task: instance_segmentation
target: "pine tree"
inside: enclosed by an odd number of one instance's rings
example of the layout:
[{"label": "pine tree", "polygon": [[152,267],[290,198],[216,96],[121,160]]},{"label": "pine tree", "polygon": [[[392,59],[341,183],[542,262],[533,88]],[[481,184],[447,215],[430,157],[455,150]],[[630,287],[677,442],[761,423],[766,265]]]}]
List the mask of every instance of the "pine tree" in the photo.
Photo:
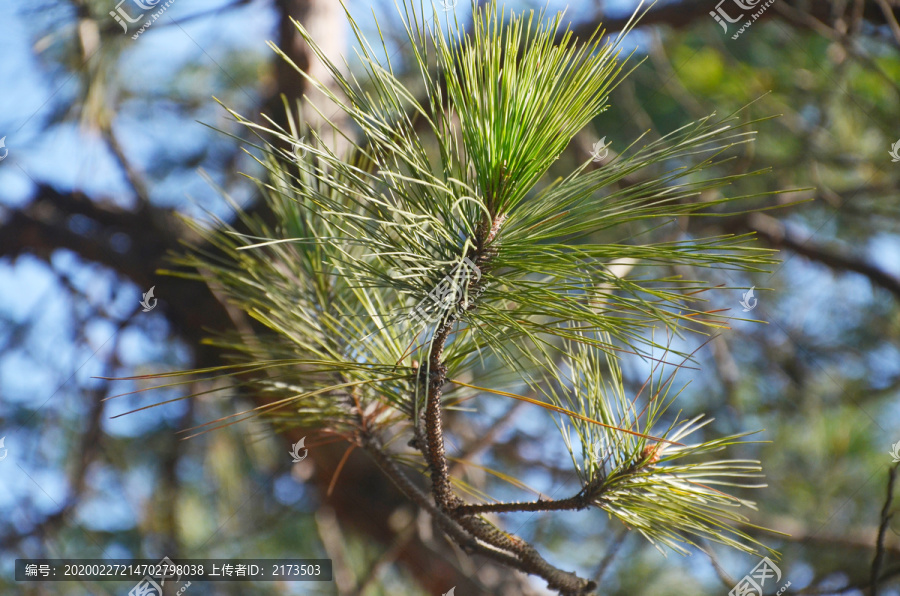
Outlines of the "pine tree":
[{"label": "pine tree", "polygon": [[[720,216],[740,198],[710,194],[736,178],[703,176],[735,147],[753,141],[752,122],[710,116],[651,141],[640,138],[601,168],[589,160],[561,179],[546,183],[546,174],[576,134],[606,111],[609,93],[627,72],[621,44],[627,30],[612,41],[599,30],[583,43],[562,27],[563,14],[506,13],[491,2],[475,11],[472,31],[449,19],[427,23],[422,5],[405,0],[400,9],[424,99],[396,76],[383,40],[376,52],[348,12],[366,76],[362,82],[329,60],[298,21],[295,26],[337,82],[341,95],[296,69],[338,105],[358,130],[342,130],[348,149],[336,155],[315,130],[260,125],[230,110],[260,140],[249,149],[265,170],[257,188],[274,216],[268,218],[242,213],[237,223],[193,224],[207,246],[175,260],[183,268],[169,273],[213,282],[233,303],[271,331],[264,339],[222,338],[217,342],[241,360],[232,366],[179,373],[238,379],[241,390],[272,397],[265,406],[232,415],[235,421],[261,415],[278,427],[300,426],[339,436],[359,447],[464,550],[540,577],[561,594],[589,594],[596,584],[550,565],[530,544],[485,520],[488,513],[601,509],[657,546],[683,553],[700,538],[754,553],[769,549],[735,526],[751,503],[717,488],[759,486],[760,462],[707,456],[748,440],[749,433],[691,442],[692,435],[710,421],[669,413],[676,396],[669,358],[691,359],[655,339],[687,332],[712,332],[727,325],[725,314],[705,307],[710,284],[665,274],[674,264],[758,272],[773,262],[771,253],[752,246],[745,235],[644,243],[646,232],[675,217]],[[527,401],[555,419],[582,487],[568,499],[492,503],[450,475],[444,437],[444,411],[467,399],[475,407],[486,393]],[[628,396],[619,363],[628,354],[656,364],[641,393]],[[490,380],[512,378],[529,388],[530,397],[509,392]],[[620,231],[620,243],[597,243],[597,235]],[[415,478],[418,474],[430,479],[430,495]],[[474,377],[485,380],[482,386],[463,381]]]}]

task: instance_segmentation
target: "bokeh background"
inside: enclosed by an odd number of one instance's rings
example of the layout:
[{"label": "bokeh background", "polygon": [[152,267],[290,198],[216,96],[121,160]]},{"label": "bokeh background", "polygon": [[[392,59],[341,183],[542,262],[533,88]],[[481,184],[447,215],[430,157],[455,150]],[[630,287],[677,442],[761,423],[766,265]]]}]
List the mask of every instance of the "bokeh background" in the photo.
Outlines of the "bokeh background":
[{"label": "bokeh background", "polygon": [[[246,209],[256,207],[256,189],[240,172],[259,173],[257,165],[227,133],[246,136],[212,97],[251,119],[284,121],[280,93],[294,100],[309,92],[303,115],[315,128],[341,116],[265,45],[272,39],[313,76],[326,76],[288,21],[299,18],[332,56],[345,55],[352,70],[355,41],[337,0],[177,0],[136,40],[110,17],[114,0],[0,1],[0,221],[0,432],[7,454],[0,464],[0,594],[126,594],[128,583],[15,583],[12,576],[16,557],[90,558],[325,557],[335,560],[334,583],[192,584],[189,594],[445,594],[547,594],[542,583],[462,554],[447,544],[357,450],[334,477],[347,445],[309,443],[309,458],[293,465],[288,450],[301,436],[277,434],[263,422],[247,422],[184,440],[188,429],[254,405],[247,397],[199,397],[116,417],[130,410],[186,394],[180,387],[108,398],[146,387],[151,383],[102,379],[222,364],[222,354],[200,342],[212,331],[247,328],[248,321],[201,284],[160,275],[167,254],[193,239],[177,216],[234,218],[218,187]],[[715,172],[721,174],[772,168],[722,191],[745,195],[796,188],[812,189],[765,198],[770,211],[672,223],[653,232],[670,239],[755,232],[760,246],[780,249],[781,265],[753,277],[717,271],[674,272],[731,288],[708,293],[712,304],[742,318],[697,351],[697,368],[681,370],[677,383],[687,385],[678,403],[686,415],[705,413],[717,419],[706,431],[716,435],[764,428],[760,442],[739,453],[763,461],[769,487],[742,495],[759,502],[751,521],[790,534],[766,539],[780,551],[785,594],[900,594],[900,515],[894,517],[892,445],[900,441],[900,165],[888,153],[900,137],[900,3],[896,0],[777,0],[736,40],[709,16],[715,0],[675,0],[656,3],[626,44],[641,65],[611,95],[611,108],[572,142],[550,174],[562,176],[587,159],[599,138],[610,144],[611,158],[643,132],[656,137],[713,112],[723,117],[746,105],[743,118],[759,120],[757,141]],[[687,558],[663,554],[617,522],[594,512],[507,516],[507,528],[535,542],[551,562],[599,579],[602,594],[725,594],[757,561],[710,544]],[[544,410],[487,396],[470,411],[450,414],[449,449],[475,462],[501,469],[546,495],[569,490],[575,479],[560,435]],[[393,1],[347,2],[367,36],[384,35],[398,73],[407,73],[409,50]],[[583,33],[603,22],[614,35],[637,5],[629,0],[569,2],[564,20]],[[470,465],[454,470],[498,497],[522,494]],[[740,287],[756,286],[757,308],[742,312]],[[624,369],[635,391],[647,367],[635,361]],[[436,16],[471,20],[468,1]],[[145,313],[138,302],[152,286],[159,305]],[[544,4],[509,1],[509,9],[541,8]],[[710,337],[688,337],[684,345],[697,348]]]}]

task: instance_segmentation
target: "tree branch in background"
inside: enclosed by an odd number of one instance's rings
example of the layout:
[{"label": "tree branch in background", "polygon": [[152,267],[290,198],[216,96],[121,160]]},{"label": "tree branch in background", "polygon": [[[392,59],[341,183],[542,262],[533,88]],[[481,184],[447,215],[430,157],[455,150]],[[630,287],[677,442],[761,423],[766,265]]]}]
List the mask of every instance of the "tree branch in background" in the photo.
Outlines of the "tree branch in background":
[{"label": "tree branch in background", "polygon": [[874,265],[865,261],[846,256],[817,245],[810,240],[803,241],[791,235],[783,224],[771,216],[757,213],[750,216],[748,220],[748,227],[774,247],[787,249],[809,259],[823,264],[835,270],[855,272],[866,276],[872,283],[885,289],[892,293],[896,299],[900,299],[900,280]]}]

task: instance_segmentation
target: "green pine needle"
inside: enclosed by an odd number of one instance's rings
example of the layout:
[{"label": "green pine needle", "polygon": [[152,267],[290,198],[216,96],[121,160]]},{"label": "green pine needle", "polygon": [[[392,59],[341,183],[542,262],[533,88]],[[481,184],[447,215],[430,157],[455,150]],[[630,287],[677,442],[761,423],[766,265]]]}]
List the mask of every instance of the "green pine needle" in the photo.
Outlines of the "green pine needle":
[{"label": "green pine needle", "polygon": [[[180,275],[214,283],[232,302],[270,332],[263,336],[218,338],[216,344],[236,355],[236,369],[193,371],[209,377],[232,376],[241,390],[271,396],[271,405],[236,414],[235,419],[263,415],[282,427],[300,425],[349,436],[364,423],[371,432],[409,435],[425,399],[419,371],[429,358],[432,337],[451,309],[457,311],[443,357],[450,379],[489,371],[488,379],[513,373],[557,406],[582,417],[563,416],[560,425],[567,443],[573,430],[584,445],[584,464],[572,461],[595,504],[654,542],[682,552],[691,535],[753,552],[759,543],[733,526],[745,520],[736,509],[753,505],[712,488],[757,478],[759,462],[707,460],[705,456],[742,440],[744,435],[662,447],[656,463],[640,457],[649,444],[647,438],[617,431],[616,426],[678,442],[697,432],[706,422],[676,419],[661,429],[670,382],[655,382],[642,412],[626,397],[617,361],[624,352],[648,357],[663,347],[652,340],[655,329],[674,335],[698,327],[713,330],[727,325],[727,317],[705,306],[708,284],[671,275],[672,265],[759,271],[774,263],[771,252],[753,246],[747,235],[650,241],[653,230],[677,217],[720,216],[764,197],[724,197],[718,190],[748,174],[719,177],[715,169],[755,134],[735,115],[720,120],[711,115],[648,143],[639,138],[612,162],[592,170],[586,161],[561,180],[544,180],[577,133],[604,113],[610,93],[626,73],[619,45],[627,30],[612,42],[599,31],[582,41],[561,28],[562,16],[505,13],[493,1],[476,9],[470,32],[457,23],[428,24],[410,0],[399,8],[419,81],[408,86],[393,70],[383,38],[375,50],[348,13],[360,47],[361,81],[327,58],[300,22],[295,25],[342,92],[297,71],[335,103],[360,132],[357,138],[344,129],[347,153],[335,154],[315,131],[285,130],[271,121],[265,126],[228,111],[259,138],[248,149],[266,173],[255,182],[273,217],[268,220],[243,212],[235,223],[191,224],[207,245],[175,260]],[[478,389],[458,385],[445,391],[447,401],[479,396]],[[455,299],[435,306],[428,295],[445,283]],[[435,322],[410,321],[414,306],[427,303]],[[588,445],[603,444],[603,459],[592,459]],[[631,263],[629,275],[616,274],[615,263]],[[466,261],[480,263],[476,283]],[[293,146],[304,152],[297,163]]]}]

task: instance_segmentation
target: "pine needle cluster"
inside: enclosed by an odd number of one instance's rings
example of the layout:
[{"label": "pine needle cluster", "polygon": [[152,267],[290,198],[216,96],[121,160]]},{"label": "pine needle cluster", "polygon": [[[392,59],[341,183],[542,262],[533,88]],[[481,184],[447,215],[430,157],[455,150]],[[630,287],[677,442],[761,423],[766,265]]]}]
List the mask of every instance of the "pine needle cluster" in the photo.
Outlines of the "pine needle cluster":
[{"label": "pine needle cluster", "polygon": [[[231,111],[260,140],[247,148],[266,172],[255,180],[270,217],[241,212],[237,221],[194,225],[206,245],[178,260],[178,274],[211,281],[269,333],[216,341],[239,359],[233,366],[189,372],[234,379],[236,388],[268,399],[264,406],[236,414],[228,423],[260,415],[277,425],[320,429],[364,448],[410,498],[430,511],[447,534],[467,550],[542,577],[561,594],[588,594],[596,584],[547,564],[531,545],[487,523],[484,513],[594,508],[607,512],[658,546],[682,552],[696,540],[713,540],[750,553],[765,547],[736,527],[748,502],[723,492],[727,488],[759,485],[760,462],[707,457],[745,439],[746,435],[689,441],[708,421],[671,414],[673,377],[658,355],[684,357],[653,337],[712,331],[727,325],[725,314],[707,308],[708,283],[671,275],[675,265],[760,271],[773,262],[769,252],[753,247],[746,236],[692,237],[654,242],[651,231],[676,218],[723,215],[744,197],[726,197],[718,191],[736,178],[711,174],[740,145],[753,141],[752,122],[710,116],[651,141],[642,136],[601,167],[588,158],[563,178],[547,181],[547,174],[576,135],[608,109],[608,97],[632,64],[620,45],[632,24],[612,40],[600,30],[581,41],[562,25],[563,14],[509,13],[492,2],[475,8],[471,31],[451,20],[428,22],[423,4],[404,0],[399,11],[411,48],[413,85],[396,74],[383,39],[374,48],[348,13],[359,47],[360,70],[332,63],[298,21],[297,29],[332,75],[336,88],[296,70],[337,105],[352,125],[337,129],[348,149],[337,154],[315,130],[258,123]],[[534,403],[535,412],[555,418],[583,488],[569,499],[528,503],[473,502],[471,491],[449,473],[443,426],[446,407],[467,400],[474,408],[486,393]],[[658,363],[642,392],[629,398],[619,363],[626,354]],[[490,383],[511,377],[520,380],[523,396]],[[412,478],[422,473],[430,478],[430,495]]]}]

